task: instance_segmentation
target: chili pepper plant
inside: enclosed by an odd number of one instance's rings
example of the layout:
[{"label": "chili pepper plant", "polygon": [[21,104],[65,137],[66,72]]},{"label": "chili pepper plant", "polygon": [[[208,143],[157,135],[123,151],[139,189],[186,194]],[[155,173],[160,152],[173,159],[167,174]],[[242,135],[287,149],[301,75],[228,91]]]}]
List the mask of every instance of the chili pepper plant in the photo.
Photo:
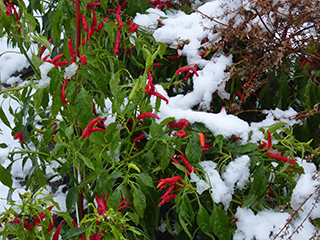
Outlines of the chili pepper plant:
[{"label": "chili pepper plant", "polygon": [[[237,228],[236,212],[239,207],[248,208],[256,212],[285,206],[283,210],[290,212],[290,199],[299,177],[305,171],[300,164],[305,155],[317,153],[310,146],[311,141],[303,142],[296,140],[292,127],[282,121],[261,129],[265,141],[245,142],[235,136],[229,137],[214,133],[202,122],[190,122],[186,119],[160,118],[157,114],[161,105],[169,104],[169,97],[186,86],[183,79],[192,74],[197,75],[198,66],[188,66],[185,58],[165,44],[155,40],[151,33],[131,21],[137,12],[145,12],[148,7],[171,10],[172,4],[168,1],[113,1],[67,0],[46,2],[39,0],[30,1],[27,7],[23,1],[0,1],[1,14],[0,37],[6,36],[11,44],[18,46],[29,62],[34,74],[28,78],[25,85],[1,90],[3,97],[18,102],[19,108],[9,110],[14,119],[14,124],[10,123],[4,111],[0,109],[0,118],[12,132],[12,137],[20,142],[20,147],[12,150],[7,157],[12,163],[7,167],[0,166],[0,181],[10,188],[10,194],[16,190],[12,184],[11,166],[21,160],[22,167],[31,164],[25,179],[25,193],[21,195],[21,204],[9,199],[6,211],[0,214],[0,235],[4,237],[12,235],[19,239],[82,239],[231,239]],[[215,173],[221,176],[228,172],[229,165],[244,158],[246,175],[245,183],[233,188],[229,202],[216,201],[214,186],[203,162],[213,163]],[[49,168],[66,184],[65,211],[60,210],[59,205],[47,192],[50,177],[47,173]],[[39,12],[43,22],[41,27],[33,11]],[[168,94],[160,93],[156,84],[168,90]],[[166,226],[167,233],[162,233],[158,226]],[[6,148],[6,144],[2,142],[1,147]]]}]

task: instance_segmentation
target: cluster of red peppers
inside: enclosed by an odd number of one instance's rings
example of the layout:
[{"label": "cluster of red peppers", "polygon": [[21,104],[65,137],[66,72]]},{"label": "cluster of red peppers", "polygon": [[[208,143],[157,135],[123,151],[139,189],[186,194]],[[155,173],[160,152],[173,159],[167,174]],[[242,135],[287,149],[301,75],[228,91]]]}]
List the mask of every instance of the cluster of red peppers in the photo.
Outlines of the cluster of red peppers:
[{"label": "cluster of red peppers", "polygon": [[[268,157],[271,158],[279,160],[283,162],[288,163],[296,167],[296,164],[294,162],[298,160],[294,159],[290,159],[287,157],[285,157],[280,154],[276,154],[269,152],[268,153]],[[271,134],[267,129],[267,133],[268,143],[267,143],[264,141],[263,140],[261,145],[258,146],[261,148],[265,148],[265,150],[269,150],[271,148],[272,144],[272,141]]]},{"label": "cluster of red peppers", "polygon": [[[22,221],[24,229],[31,231],[33,230],[33,226],[32,228],[31,224],[24,220],[23,221],[17,217],[15,219],[11,220],[9,218],[5,218],[3,221],[3,222],[10,221],[8,222],[13,223],[20,224]],[[42,212],[36,216],[35,217],[33,220],[33,223],[34,227],[41,226],[42,226],[41,220],[42,221],[48,215],[44,212]],[[62,225],[63,221],[59,224],[59,226],[58,227],[53,235],[52,240],[57,240],[59,239],[60,229]],[[51,220],[47,229],[46,228],[47,232],[51,232],[53,230],[55,219],[55,214],[52,214],[52,222]],[[49,211],[51,211],[53,207],[54,206],[51,206],[46,209]],[[1,223],[0,226],[1,228]]]},{"label": "cluster of red peppers", "polygon": [[158,181],[159,183],[157,186],[158,189],[160,186],[160,191],[170,185],[166,192],[165,192],[161,198],[163,200],[157,205],[160,206],[177,196],[177,194],[176,193],[172,193],[173,190],[177,191],[182,185],[184,186],[187,184],[181,183],[179,186],[177,183],[182,181],[181,177],[179,176],[174,176],[174,177],[163,179],[162,179]]}]

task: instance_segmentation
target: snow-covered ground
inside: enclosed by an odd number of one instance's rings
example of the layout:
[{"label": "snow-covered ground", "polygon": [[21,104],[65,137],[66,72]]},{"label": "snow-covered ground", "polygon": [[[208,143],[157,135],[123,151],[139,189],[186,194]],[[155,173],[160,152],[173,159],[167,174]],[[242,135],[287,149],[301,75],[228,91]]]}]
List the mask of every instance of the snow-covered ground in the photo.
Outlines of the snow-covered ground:
[{"label": "snow-covered ground", "polygon": [[[198,104],[204,109],[208,108],[213,92],[217,91],[222,98],[228,98],[228,93],[225,92],[222,82],[229,76],[224,71],[225,67],[232,64],[232,56],[217,55],[207,61],[199,56],[202,39],[206,38],[210,40],[215,38],[215,35],[203,30],[203,26],[213,26],[214,22],[202,18],[200,14],[194,13],[188,15],[181,11],[175,10],[166,12],[150,8],[147,14],[138,13],[134,21],[142,27],[154,28],[153,33],[156,40],[169,44],[177,44],[177,40],[187,40],[191,41],[181,49],[180,54],[186,56],[190,65],[198,64],[199,68],[198,72],[199,76],[193,76],[194,91],[184,95],[180,94],[170,98],[161,86],[157,85],[157,90],[169,100],[169,104],[162,104],[159,111],[158,116],[163,119],[170,116],[179,119],[185,118],[191,122],[202,122],[214,133],[229,137],[233,135],[240,137],[244,143],[248,140],[248,133],[252,132],[251,141],[256,142],[265,138],[259,128],[269,126],[279,120],[291,124],[296,124],[297,120],[288,120],[297,113],[292,108],[284,111],[278,109],[272,110],[267,110],[268,114],[264,121],[250,124],[232,115],[227,114],[223,108],[219,114],[192,111],[192,107]],[[262,211],[255,215],[251,210],[239,207],[235,215],[237,219],[237,229],[233,239],[270,239],[270,233],[276,234],[286,223],[286,219],[290,218],[289,213],[271,210]],[[230,203],[232,194],[235,188],[240,188],[244,186],[248,175],[248,156],[244,155],[228,165],[225,173],[221,177],[215,169],[216,164],[211,161],[205,161],[200,164],[207,173],[211,184],[213,199],[217,202],[222,202],[225,206]],[[13,72],[28,66],[26,59],[19,53],[3,53],[7,51],[19,51],[6,46],[6,39],[0,39],[0,75],[2,83],[11,84],[24,84],[19,77],[10,77]],[[299,165],[304,167],[305,174],[299,179],[292,198],[291,205],[293,209],[297,209],[315,190],[319,184],[319,179],[312,177],[316,169],[315,164],[309,163],[299,158]],[[10,162],[7,158],[9,152],[20,147],[20,143],[13,139],[10,128],[0,121],[0,143],[6,143],[8,148],[0,149],[0,164],[6,167]],[[12,167],[12,173],[14,177],[14,188],[13,199],[18,200],[18,193],[22,193],[25,189],[19,185],[19,179],[23,179],[31,166],[27,163],[22,170],[20,160],[14,163]],[[200,11],[213,16],[220,15],[227,9],[219,7],[221,3],[229,2],[224,0],[212,0],[199,7]],[[299,218],[292,221],[292,227],[288,229],[290,236],[308,214],[317,196],[312,196],[303,207],[304,211],[299,211]],[[299,234],[294,234],[292,239],[309,239],[316,230],[310,222],[306,221],[303,228],[299,230]],[[8,111],[9,105],[14,109],[20,106],[13,100],[4,99],[3,93],[0,97],[1,108],[5,111],[12,128],[14,125],[13,118]],[[0,213],[5,209],[8,188],[0,183]],[[61,189],[65,186],[60,186],[58,190],[53,197],[60,204],[61,210],[65,211],[65,195]],[[191,180],[197,183],[199,194],[210,186],[193,176]],[[310,217],[314,219],[320,217],[320,211],[316,208]],[[242,1],[236,1],[226,6],[228,8],[236,7]],[[157,28],[158,24],[157,20],[161,20],[164,26]],[[47,174],[54,174],[53,170],[48,167]],[[49,185],[46,194],[52,192]],[[155,103],[155,97],[151,100]]]}]

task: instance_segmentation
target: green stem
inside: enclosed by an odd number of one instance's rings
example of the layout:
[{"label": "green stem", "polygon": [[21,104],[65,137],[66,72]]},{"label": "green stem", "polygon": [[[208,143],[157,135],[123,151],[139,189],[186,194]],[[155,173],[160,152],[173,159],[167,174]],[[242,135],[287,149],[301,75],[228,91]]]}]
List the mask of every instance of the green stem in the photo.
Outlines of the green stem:
[{"label": "green stem", "polygon": [[23,46],[20,38],[17,38],[17,42],[20,50],[21,52],[26,58],[33,70],[34,70],[36,78],[39,80],[41,79],[41,75],[40,73],[31,60],[27,54],[27,53],[24,48]]},{"label": "green stem", "polygon": [[5,89],[5,90],[0,91],[0,94],[13,91],[18,91],[22,89],[26,88],[32,85],[34,83],[28,83],[28,84],[18,87]]}]

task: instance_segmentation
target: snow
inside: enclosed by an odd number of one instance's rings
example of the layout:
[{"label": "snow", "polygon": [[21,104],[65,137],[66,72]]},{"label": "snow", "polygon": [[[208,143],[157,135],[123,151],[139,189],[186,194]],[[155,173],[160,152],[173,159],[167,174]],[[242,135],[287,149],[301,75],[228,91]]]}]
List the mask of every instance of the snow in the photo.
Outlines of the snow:
[{"label": "snow", "polygon": [[[165,12],[158,9],[149,8],[147,14],[138,13],[133,21],[153,33],[156,40],[169,44],[175,44],[183,40],[190,40],[189,44],[184,45],[180,53],[186,57],[189,65],[193,66],[198,63],[199,68],[198,72],[199,76],[193,76],[194,90],[186,95],[179,94],[169,98],[162,86],[156,84],[156,90],[169,100],[169,104],[162,103],[157,115],[162,119],[173,117],[177,120],[185,118],[191,123],[201,122],[216,135],[221,134],[226,138],[234,135],[240,137],[243,143],[247,142],[251,133],[250,141],[256,143],[265,138],[259,128],[269,126],[277,122],[282,121],[292,125],[300,122],[291,117],[297,113],[291,108],[287,110],[266,110],[266,119],[260,122],[250,124],[232,115],[227,114],[223,108],[219,114],[193,111],[192,107],[199,105],[204,108],[209,108],[213,93],[217,91],[221,98],[230,98],[225,91],[223,81],[228,78],[228,74],[224,72],[226,66],[232,64],[232,56],[226,56],[218,54],[207,60],[199,57],[200,47],[205,46],[201,42],[203,38],[216,39],[215,34],[203,30],[203,27],[211,27],[218,23],[203,18],[199,13],[186,14],[182,11],[172,10]],[[196,184],[198,194],[202,194],[206,189],[210,190],[214,202],[223,204],[226,210],[231,202],[234,189],[243,189],[249,177],[250,158],[246,154],[235,159],[228,164],[225,171],[221,177],[216,168],[218,164],[209,159],[199,163],[205,172],[205,180],[199,178],[196,173],[191,173],[190,181]],[[279,232],[290,216],[289,213],[266,210],[255,214],[252,210],[239,207],[235,215],[237,227],[233,240],[267,239]],[[320,177],[314,175],[315,165],[299,158],[299,165],[303,167],[305,172],[298,180],[292,196],[291,207],[296,210],[319,187]],[[6,47],[6,38],[1,38],[0,43],[0,78],[3,83],[11,84],[21,82],[20,77],[10,77],[14,72],[28,66],[26,59],[19,53],[3,53],[7,51],[18,51],[17,48]],[[200,1],[194,2],[194,7],[199,6],[200,11],[213,17],[220,15],[225,11],[237,7],[240,1],[212,0],[200,6]],[[10,128],[1,122],[0,126],[1,132],[0,143],[6,143],[8,148],[0,149],[0,164],[7,166],[10,162],[7,158],[9,152],[20,147],[19,141],[13,140]],[[317,195],[313,194],[302,207],[303,211],[299,211],[299,217],[291,222],[290,234],[299,226],[312,208],[317,199]],[[15,111],[20,105],[13,100],[9,100],[0,95],[1,106],[9,120],[13,129],[14,125],[13,117],[8,112],[9,105]],[[299,231],[299,235],[294,234],[292,239],[309,239],[316,228],[307,220]],[[21,160],[14,162],[12,172],[15,177],[24,178],[32,165],[27,162],[25,167],[21,169]],[[38,86],[43,87],[48,85],[50,80],[46,73],[54,66],[45,62],[40,68],[41,72],[41,79]],[[53,195],[53,199],[59,203],[61,210],[65,212],[65,199],[66,195],[63,191],[64,186],[60,186],[57,192]],[[0,195],[4,198],[0,200],[0,213],[4,210],[8,188],[0,183]],[[17,179],[14,179],[13,186],[19,189],[13,193],[13,200],[19,200],[18,193],[24,191]],[[78,66],[74,63],[67,68],[65,77],[74,75]],[[111,112],[111,100],[106,100],[106,109],[101,112],[106,114]],[[312,220],[320,217],[320,211],[313,211],[310,216]],[[115,118],[108,115],[105,125],[113,122]],[[161,20],[164,26],[158,28],[157,20]],[[48,167],[47,174],[54,174],[52,168]],[[154,106],[156,97],[151,96],[151,102]],[[49,186],[46,193],[50,194],[51,190]],[[228,3],[222,7],[222,3]]]}]

